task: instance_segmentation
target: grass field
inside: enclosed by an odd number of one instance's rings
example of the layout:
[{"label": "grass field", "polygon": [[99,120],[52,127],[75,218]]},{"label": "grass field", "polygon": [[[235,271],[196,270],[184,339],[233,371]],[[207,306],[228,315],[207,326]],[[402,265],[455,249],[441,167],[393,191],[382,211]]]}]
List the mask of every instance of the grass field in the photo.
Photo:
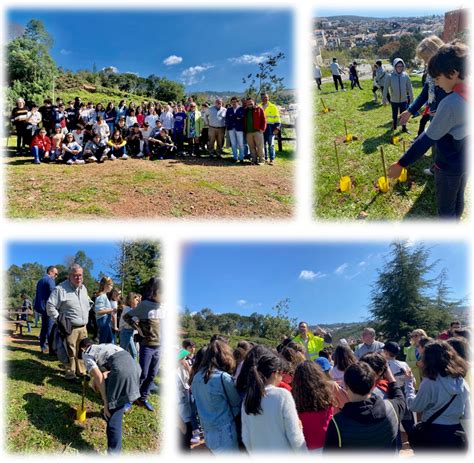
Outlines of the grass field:
[{"label": "grass field", "polygon": [[286,142],[274,165],[255,166],[230,163],[231,154],[226,154],[222,160],[208,159],[208,157],[171,159],[152,161],[135,159],[78,166],[69,166],[62,164],[49,164],[33,165],[31,157],[15,156],[13,147],[16,142],[15,137],[10,137],[4,162],[6,166],[7,192],[7,216],[11,218],[60,218],[73,219],[153,217],[179,217],[272,218],[288,217],[293,214],[294,196],[293,189],[294,145]]},{"label": "grass field", "polygon": [[[364,90],[355,89],[350,91],[350,82],[345,83],[347,92],[335,92],[333,82],[323,84],[321,92],[314,90],[316,135],[315,148],[316,152],[315,175],[315,198],[314,213],[320,219],[352,219],[385,220],[418,219],[436,217],[434,178],[423,173],[423,169],[430,167],[433,161],[431,151],[408,169],[408,179],[406,183],[393,182],[388,193],[380,193],[377,187],[377,179],[384,175],[379,147],[383,146],[387,168],[402,155],[403,144],[394,145],[390,144],[391,128],[391,107],[373,103],[372,80],[360,81]],[[353,187],[349,193],[339,192],[339,182],[334,145],[337,141],[342,176],[351,176]],[[407,127],[411,134],[401,136],[408,148],[412,140],[416,138],[420,117],[410,119]],[[358,138],[354,141],[345,144],[344,121],[347,122],[348,132]],[[412,77],[415,97],[421,92],[421,81],[419,77]],[[321,98],[330,111],[324,114]]]},{"label": "grass field", "polygon": [[[99,395],[88,388],[86,395],[87,420],[82,425],[75,421],[76,407],[81,405],[82,385],[69,383],[63,377],[63,372],[58,361],[53,357],[41,354],[37,337],[40,330],[33,328],[31,335],[18,336],[4,335],[5,363],[5,395],[4,399],[5,409],[5,448],[7,452],[18,454],[63,453],[72,454],[79,452],[83,453],[104,454],[106,450],[105,422],[100,416],[102,405]],[[160,409],[157,395],[152,395],[151,400],[157,412],[152,414],[143,408],[134,406],[124,419],[123,452],[151,452],[159,450],[161,439]]]}]

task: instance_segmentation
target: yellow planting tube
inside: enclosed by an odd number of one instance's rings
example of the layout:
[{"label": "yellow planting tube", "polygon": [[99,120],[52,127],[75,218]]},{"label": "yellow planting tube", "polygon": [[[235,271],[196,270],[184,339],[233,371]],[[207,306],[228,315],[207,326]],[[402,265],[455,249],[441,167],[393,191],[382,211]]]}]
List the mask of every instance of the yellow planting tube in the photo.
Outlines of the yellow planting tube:
[{"label": "yellow planting tube", "polygon": [[76,411],[76,417],[77,421],[81,422],[85,422],[86,420],[86,414],[87,410],[86,408],[78,407]]},{"label": "yellow planting tube", "polygon": [[404,168],[403,167],[400,176],[398,177],[398,181],[401,182],[406,182],[407,180],[407,170]]},{"label": "yellow planting tube", "polygon": [[351,180],[349,176],[345,176],[340,178],[340,188],[341,192],[346,192],[351,190],[352,185]]}]

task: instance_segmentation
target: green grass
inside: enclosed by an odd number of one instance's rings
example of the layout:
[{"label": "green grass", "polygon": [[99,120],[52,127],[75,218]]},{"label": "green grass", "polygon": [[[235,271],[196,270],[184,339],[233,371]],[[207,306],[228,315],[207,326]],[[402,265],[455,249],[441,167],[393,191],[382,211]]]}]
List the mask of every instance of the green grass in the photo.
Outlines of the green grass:
[{"label": "green grass", "polygon": [[[224,336],[228,337],[229,345],[234,348],[237,346],[238,342],[243,340],[252,342],[274,348],[281,342],[275,339],[264,338],[253,336],[249,336],[233,335],[227,336],[226,334],[220,333]],[[188,333],[184,336],[181,336],[181,342],[185,339],[189,339],[196,343],[197,350],[198,349],[209,343],[210,338],[216,333],[196,330]]]},{"label": "green grass", "polygon": [[197,183],[198,186],[208,188],[216,191],[225,195],[236,196],[242,196],[243,192],[235,188],[220,184],[219,182],[215,181],[200,180]]},{"label": "green grass", "polygon": [[[55,358],[40,354],[37,338],[40,329],[33,329],[32,334],[10,340],[4,343],[5,355],[5,389],[6,393],[4,405],[5,429],[5,447],[8,452],[18,454],[65,453],[71,454],[86,453],[102,454],[106,452],[105,422],[100,416],[102,402],[98,395],[88,388],[86,395],[87,420],[82,425],[75,421],[76,407],[81,406],[82,385],[65,382],[63,372]],[[161,414],[158,396],[152,395],[151,400],[157,411],[156,415],[134,405],[131,412],[124,417],[123,452],[150,452],[159,448],[161,439]]]},{"label": "green grass", "polygon": [[[402,145],[390,145],[391,125],[391,105],[384,106],[373,103],[372,82],[366,80],[361,82],[364,91],[356,89],[351,91],[349,85],[346,92],[335,92],[333,82],[322,85],[322,92],[315,91],[316,158],[315,173],[315,215],[321,219],[346,219],[365,218],[375,220],[393,220],[436,217],[434,179],[423,174],[423,169],[429,167],[433,161],[431,156],[426,156],[408,169],[408,182],[395,184],[388,193],[381,194],[376,187],[377,179],[383,175],[380,147],[384,149],[386,167],[398,160],[402,154]],[[349,194],[338,191],[339,181],[334,146],[334,140],[337,140],[340,161],[341,175],[351,175],[353,187]],[[416,137],[420,117],[409,120],[408,126],[410,135],[402,134],[407,146]],[[350,143],[344,143],[344,120],[347,121],[348,132],[356,136],[357,140]],[[415,96],[421,91],[421,80],[417,77],[412,77]],[[329,113],[323,113],[322,99],[331,110]]]}]

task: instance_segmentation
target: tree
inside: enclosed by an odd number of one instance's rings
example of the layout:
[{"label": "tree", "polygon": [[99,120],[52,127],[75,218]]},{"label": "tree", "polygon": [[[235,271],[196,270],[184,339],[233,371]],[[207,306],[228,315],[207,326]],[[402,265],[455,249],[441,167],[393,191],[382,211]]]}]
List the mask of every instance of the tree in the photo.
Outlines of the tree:
[{"label": "tree", "polygon": [[392,62],[396,58],[401,58],[405,62],[406,66],[410,66],[415,57],[416,49],[418,42],[412,35],[407,34],[400,36],[398,49],[394,50],[389,58]]},{"label": "tree", "polygon": [[159,275],[160,257],[160,248],[156,243],[144,241],[139,242],[133,241],[129,242],[125,241],[118,245],[117,256],[111,264],[111,267],[115,273],[114,279],[120,283],[122,294],[125,295],[130,291],[141,293],[147,281],[152,277],[156,277]]},{"label": "tree", "polygon": [[10,102],[21,96],[28,101],[36,100],[37,103],[45,94],[51,90],[53,78],[57,71],[54,61],[50,55],[49,50],[53,44],[53,40],[44,27],[43,23],[38,20],[29,20],[22,35],[10,41],[7,46],[7,54],[9,97]]},{"label": "tree", "polygon": [[371,304],[370,311],[374,318],[378,328],[384,335],[388,339],[399,341],[407,338],[409,332],[417,328],[425,329],[429,334],[433,335],[446,327],[446,322],[451,315],[452,310],[460,305],[460,301],[450,301],[447,296],[449,292],[446,285],[446,276],[444,272],[437,278],[428,278],[428,274],[437,265],[437,261],[429,263],[429,251],[423,246],[410,247],[406,242],[397,242],[392,244],[390,259],[382,270],[378,270],[378,276],[371,293]]},{"label": "tree", "polygon": [[268,56],[264,61],[258,63],[258,73],[251,73],[242,79],[242,82],[249,85],[245,93],[249,96],[255,99],[259,95],[264,92],[270,93],[274,101],[277,95],[283,91],[285,87],[284,88],[283,82],[284,78],[277,75],[276,69],[280,61],[281,61],[285,58],[285,54],[282,52],[276,53],[278,54]]}]

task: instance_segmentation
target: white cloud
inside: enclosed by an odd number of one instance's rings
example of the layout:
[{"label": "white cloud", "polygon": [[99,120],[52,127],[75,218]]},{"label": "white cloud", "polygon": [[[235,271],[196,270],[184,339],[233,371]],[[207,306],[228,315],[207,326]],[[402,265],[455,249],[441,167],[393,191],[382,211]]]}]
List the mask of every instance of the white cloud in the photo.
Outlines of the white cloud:
[{"label": "white cloud", "polygon": [[175,55],[170,55],[170,56],[163,60],[163,63],[168,66],[175,65],[181,63],[183,60],[183,58]]},{"label": "white cloud", "polygon": [[362,261],[358,263],[359,268],[360,267],[363,267],[367,265],[367,262],[366,261]]},{"label": "white cloud", "polygon": [[190,67],[181,72],[181,78],[180,76],[182,82],[186,85],[192,85],[201,81],[205,79],[205,75],[201,75],[206,71],[214,67],[215,66],[209,65],[199,65],[197,66]]},{"label": "white cloud", "polygon": [[247,304],[248,301],[244,299],[241,299],[237,301],[237,305],[241,306],[245,306],[243,305]]},{"label": "white cloud", "polygon": [[114,66],[107,66],[103,68],[102,67],[102,71],[108,70],[110,73],[114,73],[114,74],[118,73],[118,68]]},{"label": "white cloud", "polygon": [[60,54],[66,56],[66,55],[70,55],[72,52],[71,50],[63,49],[61,49],[60,52]]},{"label": "white cloud", "polygon": [[345,263],[341,265],[334,271],[335,274],[340,275],[344,274],[349,265],[348,263]]},{"label": "white cloud", "polygon": [[302,270],[299,275],[299,279],[312,281],[321,278],[323,278],[328,275],[321,272],[314,272],[311,270]]},{"label": "white cloud", "polygon": [[265,52],[258,55],[246,54],[244,54],[238,57],[228,58],[228,61],[232,63],[233,64],[259,64],[263,62],[269,57],[271,53],[269,52]]}]

